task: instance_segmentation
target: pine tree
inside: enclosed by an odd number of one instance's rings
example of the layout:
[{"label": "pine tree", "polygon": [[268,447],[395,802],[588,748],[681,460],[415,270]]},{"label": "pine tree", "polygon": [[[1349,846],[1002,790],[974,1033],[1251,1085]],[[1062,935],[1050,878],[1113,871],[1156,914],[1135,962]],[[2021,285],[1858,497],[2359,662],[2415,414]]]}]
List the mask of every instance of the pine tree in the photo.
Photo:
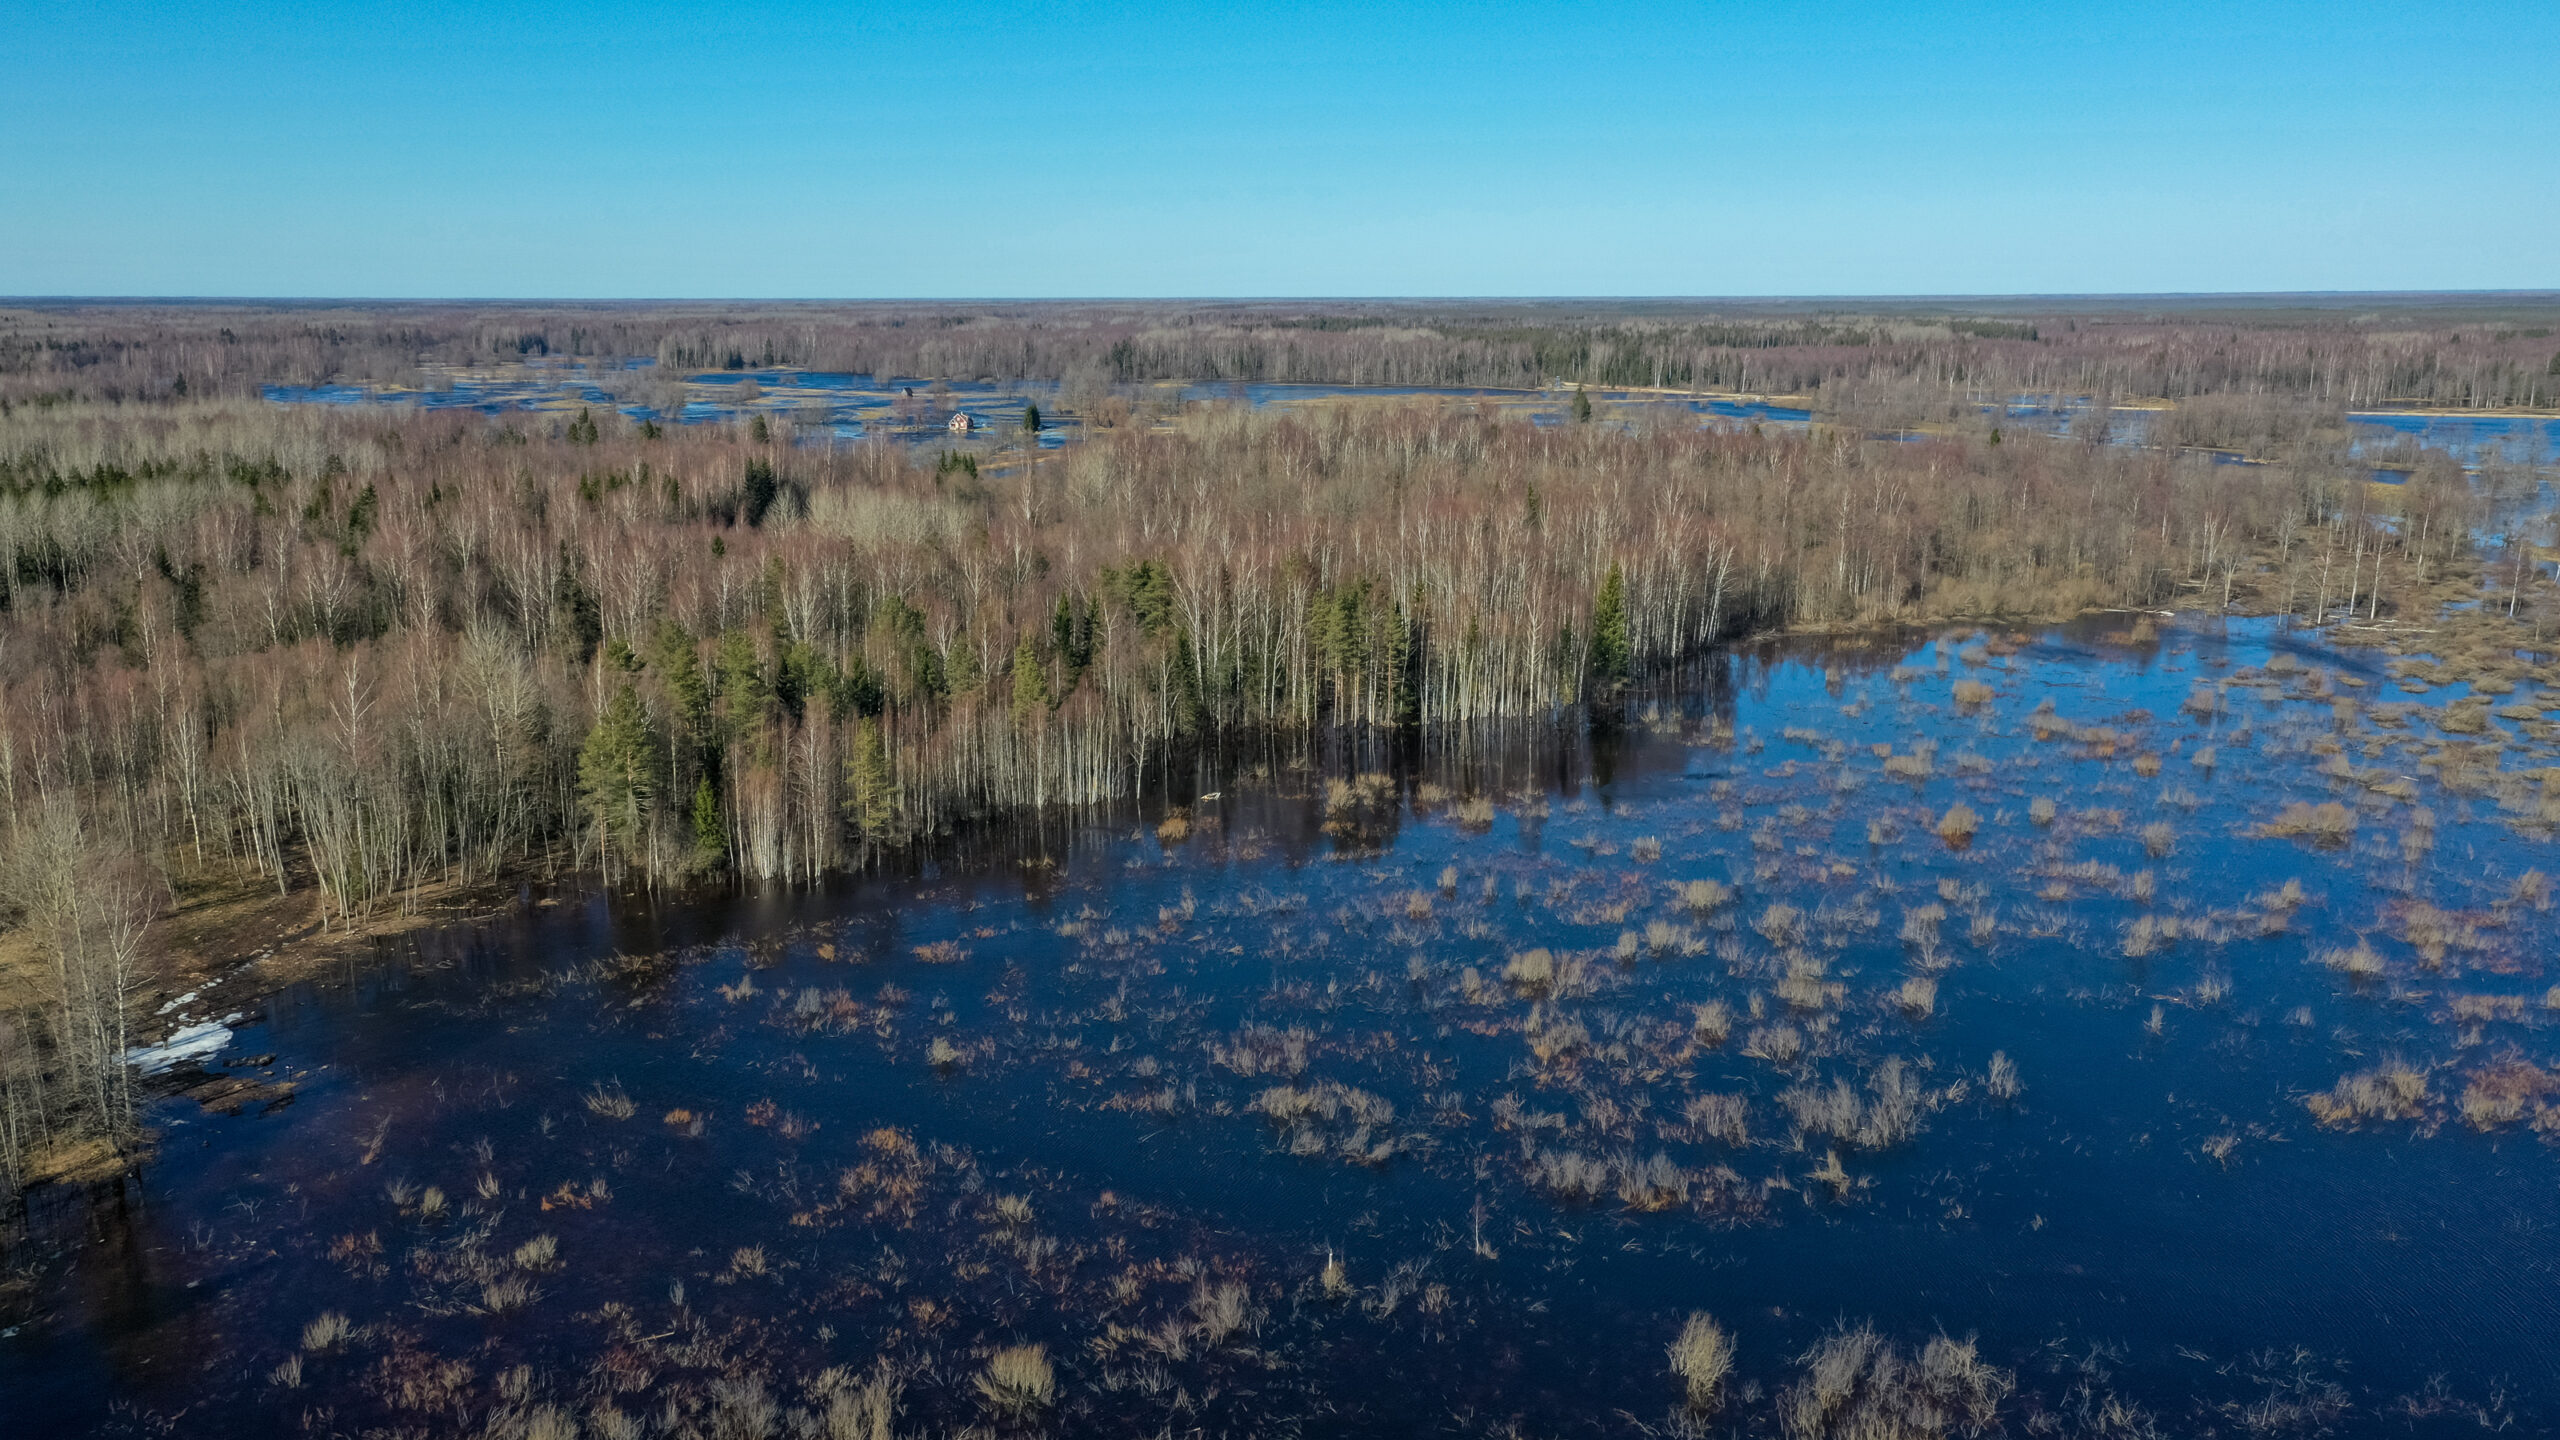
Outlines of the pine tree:
[{"label": "pine tree", "polygon": [[585,739],[578,761],[579,791],[608,857],[618,854],[627,860],[637,855],[656,785],[658,766],[657,744],[632,684],[622,683]]},{"label": "pine tree", "polygon": [[1022,428],[1025,433],[1036,434],[1042,430],[1042,415],[1035,403],[1026,405],[1022,421]]},{"label": "pine tree", "polygon": [[1623,571],[1614,561],[1605,577],[1594,606],[1591,634],[1591,673],[1596,684],[1612,689],[1622,685],[1629,679],[1632,668],[1632,651],[1625,600]]},{"label": "pine tree", "polygon": [[1573,419],[1577,423],[1588,423],[1593,417],[1593,407],[1585,387],[1577,386],[1572,408]]}]

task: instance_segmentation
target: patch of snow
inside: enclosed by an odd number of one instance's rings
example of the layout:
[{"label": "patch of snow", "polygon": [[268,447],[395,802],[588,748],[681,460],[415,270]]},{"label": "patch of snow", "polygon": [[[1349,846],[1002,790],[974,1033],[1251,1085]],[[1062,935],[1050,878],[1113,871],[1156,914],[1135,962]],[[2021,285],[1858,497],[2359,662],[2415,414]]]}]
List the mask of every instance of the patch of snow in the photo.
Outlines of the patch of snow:
[{"label": "patch of snow", "polygon": [[198,998],[198,991],[190,991],[163,1004],[156,1013],[165,1015],[171,1011]]},{"label": "patch of snow", "polygon": [[145,1076],[163,1073],[180,1062],[217,1053],[228,1045],[234,1037],[228,1023],[242,1018],[236,1011],[221,1021],[206,1021],[181,1027],[160,1044],[130,1049],[125,1056],[126,1063],[139,1067]]}]

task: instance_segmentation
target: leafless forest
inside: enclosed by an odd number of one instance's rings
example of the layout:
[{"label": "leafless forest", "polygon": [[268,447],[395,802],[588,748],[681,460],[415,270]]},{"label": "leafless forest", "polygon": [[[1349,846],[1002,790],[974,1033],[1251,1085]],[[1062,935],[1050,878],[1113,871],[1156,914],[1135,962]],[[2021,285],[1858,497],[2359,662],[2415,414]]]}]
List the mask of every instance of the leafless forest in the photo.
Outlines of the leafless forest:
[{"label": "leafless forest", "polygon": [[[2342,412],[2359,405],[2551,406],[2560,377],[2549,313],[2484,305],[2468,310],[1875,314],[1496,307],[714,307],[565,309],[121,307],[0,310],[0,784],[6,795],[0,1175],[28,1178],[75,1140],[113,1152],[132,1132],[127,1028],[173,894],[252,879],[344,928],[535,863],[634,883],[803,881],[990,814],[1129,796],[1151,762],[1209,736],[1361,726],[1447,727],[1566,714],[1718,642],[1760,630],[2169,605],[2379,618],[2437,602],[2449,584],[2530,574],[2477,542],[2489,486],[2441,454],[2411,455],[2407,484],[2370,485]],[[656,357],[666,369],[792,365],[922,377],[1063,379],[1076,439],[1059,452],[996,435],[955,449],[801,443],[786,425],[635,426],[618,416],[270,406],[262,382],[419,381],[422,368],[564,354]],[[1453,400],[1389,400],[1297,411],[1137,402],[1114,388],[1157,378],[1483,386],[1691,387],[1811,396],[1812,427],[1705,427],[1633,407],[1547,427]],[[2064,437],[2000,429],[1977,402],[2028,393],[2170,403],[2140,445],[2109,443],[2103,420]],[[2540,624],[2530,592],[2499,601]]]}]

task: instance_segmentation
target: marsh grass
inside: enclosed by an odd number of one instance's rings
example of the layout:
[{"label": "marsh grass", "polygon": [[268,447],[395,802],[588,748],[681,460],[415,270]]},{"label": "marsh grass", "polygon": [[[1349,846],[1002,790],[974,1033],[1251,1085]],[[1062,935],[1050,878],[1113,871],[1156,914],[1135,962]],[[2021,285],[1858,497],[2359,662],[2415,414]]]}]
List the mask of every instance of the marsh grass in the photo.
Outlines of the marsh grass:
[{"label": "marsh grass", "polygon": [[1018,1420],[1051,1407],[1057,1397],[1056,1373],[1042,1344],[1024,1344],[1000,1348],[991,1354],[975,1383],[987,1406],[1003,1417]]},{"label": "marsh grass", "polygon": [[2015,1375],[1981,1360],[1975,1342],[1939,1335],[1924,1343],[1917,1356],[1907,1356],[1868,1325],[1840,1327],[1799,1357],[1800,1378],[1779,1396],[1779,1417],[1788,1440],[1936,1440],[1953,1433],[1978,1435],[1992,1428],[2001,1405],[2015,1389]]},{"label": "marsh grass", "polygon": [[2342,1076],[2329,1092],[2311,1094],[2303,1101],[2318,1123],[2326,1127],[2343,1128],[2374,1121],[2420,1120],[2426,1117],[2433,1096],[2426,1070],[2393,1058],[2364,1071]]},{"label": "marsh grass", "polygon": [[631,1119],[637,1112],[637,1106],[622,1089],[618,1081],[600,1083],[591,1088],[584,1097],[585,1106],[591,1113],[603,1118],[619,1121]]},{"label": "marsh grass", "polygon": [[1969,844],[1981,824],[1981,817],[1968,805],[1957,801],[1942,815],[1936,825],[1936,833],[1951,847],[1960,849]]},{"label": "marsh grass", "polygon": [[2314,803],[2296,801],[2286,804],[2277,816],[2262,827],[2261,833],[2273,837],[2308,838],[2325,847],[2341,847],[2352,839],[2357,827],[2357,817],[2354,811],[2335,801]]},{"label": "marsh grass", "polygon": [[1699,1311],[1690,1313],[1680,1332],[1666,1349],[1669,1371],[1684,1384],[1686,1408],[1694,1414],[1708,1414],[1716,1408],[1724,1384],[1734,1369],[1735,1349],[1731,1336],[1707,1312]]}]

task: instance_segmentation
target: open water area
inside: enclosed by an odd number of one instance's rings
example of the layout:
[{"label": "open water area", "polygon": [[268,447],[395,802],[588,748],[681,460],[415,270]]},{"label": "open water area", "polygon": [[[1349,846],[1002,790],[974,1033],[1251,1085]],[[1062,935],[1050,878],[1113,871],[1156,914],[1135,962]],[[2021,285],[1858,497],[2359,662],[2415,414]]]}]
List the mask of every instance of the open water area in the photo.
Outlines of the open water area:
[{"label": "open water area", "polygon": [[[229,1044],[164,1078],[156,1159],[124,1185],[35,1193],[0,1360],[0,1428],[13,1435],[825,1434],[893,1385],[896,1434],[1777,1435],[1824,1401],[1809,1354],[1847,1330],[1913,1358],[1934,1338],[1973,1342],[1968,1396],[2007,1434],[2441,1435],[2560,1425],[2559,990],[2550,971],[2560,667],[2535,654],[2401,655],[2269,621],[2115,614],[2052,627],[1779,642],[1718,653],[1613,714],[1481,733],[1238,743],[1152,772],[1140,804],[1015,820],[819,891],[534,895],[509,917],[420,935],[334,975],[232,1002]],[[1686,1407],[1664,1349],[1698,1310],[1734,1336],[1737,1365],[1711,1407]],[[1836,1420],[1948,1401],[1869,1351]],[[999,1351],[1040,1346],[1054,1388],[1035,1404],[984,1383]]]}]

